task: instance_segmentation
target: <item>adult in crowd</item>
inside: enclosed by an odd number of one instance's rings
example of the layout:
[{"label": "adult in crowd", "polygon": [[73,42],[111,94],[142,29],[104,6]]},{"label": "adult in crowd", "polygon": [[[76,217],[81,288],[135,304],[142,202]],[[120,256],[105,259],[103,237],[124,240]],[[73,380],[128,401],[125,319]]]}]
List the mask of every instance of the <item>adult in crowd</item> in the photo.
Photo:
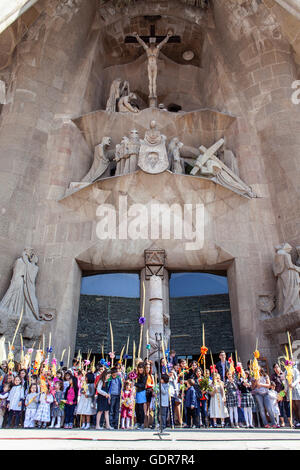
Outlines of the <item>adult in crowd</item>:
[{"label": "adult in crowd", "polygon": [[[258,380],[255,380],[253,384],[255,396],[259,411],[259,413],[265,428],[277,427],[270,398],[269,393],[268,393],[271,386],[269,377],[261,367],[260,372],[260,376]],[[266,416],[265,409],[267,410],[268,415],[270,419],[270,424],[269,424]]]},{"label": "adult in crowd", "polygon": [[275,390],[279,395],[281,392],[280,400],[278,404],[280,412],[280,423],[281,427],[285,427],[285,417],[290,421],[290,408],[289,403],[287,399],[287,395],[285,392],[285,374],[281,369],[279,364],[275,363],[273,366],[273,373],[270,377],[271,381],[275,383]]},{"label": "adult in crowd", "polygon": [[217,370],[222,382],[225,382],[226,378],[226,372],[229,370],[230,366],[229,362],[226,359],[226,355],[225,351],[221,351],[219,354],[219,358],[220,360],[216,365]]}]

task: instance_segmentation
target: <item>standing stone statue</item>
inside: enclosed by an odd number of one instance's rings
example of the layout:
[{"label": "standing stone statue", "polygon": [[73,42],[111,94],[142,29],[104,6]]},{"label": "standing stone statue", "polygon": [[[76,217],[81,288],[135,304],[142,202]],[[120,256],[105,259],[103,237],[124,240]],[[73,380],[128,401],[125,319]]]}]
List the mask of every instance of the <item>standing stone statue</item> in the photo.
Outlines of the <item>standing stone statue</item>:
[{"label": "standing stone statue", "polygon": [[129,171],[127,172],[131,173],[137,170],[138,169],[137,164],[140,148],[140,140],[138,131],[136,129],[132,129],[134,130],[131,130],[127,147],[129,158]]},{"label": "standing stone statue", "polygon": [[127,174],[132,173],[138,169],[137,164],[137,160],[139,155],[140,145],[140,140],[138,132],[136,129],[131,130],[129,138],[126,136],[124,136],[120,144],[116,145],[115,153],[116,169],[115,175],[118,176]]},{"label": "standing stone statue", "polygon": [[183,146],[184,144],[176,137],[174,137],[170,142],[168,148],[168,155],[172,173],[183,174],[185,173],[184,168],[184,163],[182,159],[181,158],[180,150]]},{"label": "standing stone statue", "polygon": [[116,78],[112,83],[110,89],[109,97],[106,106],[106,111],[109,112],[116,112],[118,108],[118,102],[121,97],[127,96],[130,94],[129,83],[128,81],[124,81],[120,78]]},{"label": "standing stone statue", "polygon": [[111,162],[109,157],[106,152],[107,148],[111,145],[111,137],[103,137],[102,142],[95,147],[94,154],[94,158],[93,163],[89,171],[86,175],[82,180],[82,182],[93,183],[98,179],[105,173],[109,166]]},{"label": "standing stone statue", "polygon": [[110,89],[109,97],[106,106],[106,111],[111,112],[116,112],[117,108],[117,102],[121,95],[121,87],[122,79],[120,78],[116,78],[112,83]]},{"label": "standing stone statue", "polygon": [[16,260],[13,269],[13,275],[9,287],[0,304],[0,308],[1,330],[2,330],[3,321],[7,320],[11,318],[16,319],[20,317],[23,307],[23,317],[28,319],[33,317],[37,320],[41,320],[39,312],[38,302],[35,291],[35,283],[38,271],[37,260],[38,262],[38,257],[31,248],[25,248],[21,257]]},{"label": "standing stone statue", "polygon": [[121,143],[116,145],[115,152],[115,156],[114,160],[116,161],[116,169],[115,176],[119,176],[125,174],[126,158],[128,154],[128,145],[129,139],[125,135],[122,139]]},{"label": "standing stone statue", "polygon": [[300,313],[300,297],[299,293],[300,287],[300,268],[293,264],[291,257],[292,246],[287,243],[284,243],[276,247],[276,252],[273,264],[273,270],[274,274],[277,279],[277,309],[279,314],[287,314]]},{"label": "standing stone statue", "polygon": [[148,60],[148,67],[149,89],[149,98],[157,98],[157,88],[156,84],[157,76],[157,61],[161,48],[167,43],[169,39],[172,35],[172,31],[168,31],[167,35],[164,40],[157,45],[154,43],[152,43],[148,46],[140,37],[135,31],[133,35],[142,46],[146,52]]}]

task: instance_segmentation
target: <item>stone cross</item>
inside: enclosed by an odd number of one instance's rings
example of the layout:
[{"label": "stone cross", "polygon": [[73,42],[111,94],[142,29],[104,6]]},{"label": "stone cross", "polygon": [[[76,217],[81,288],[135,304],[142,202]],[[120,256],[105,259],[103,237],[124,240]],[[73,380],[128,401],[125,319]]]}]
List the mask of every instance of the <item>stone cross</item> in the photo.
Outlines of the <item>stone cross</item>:
[{"label": "stone cross", "polygon": [[[156,36],[155,25],[151,24],[153,25],[150,25],[150,35],[148,36],[140,36],[140,37],[146,44],[153,43],[159,44],[161,42],[167,37],[165,36]],[[169,38],[168,42],[169,44],[179,43],[182,41],[181,40],[180,36],[174,35],[173,35]],[[126,36],[125,39],[125,43],[130,44],[134,44],[138,43],[137,38],[134,36]]]},{"label": "stone cross", "polygon": [[190,173],[192,175],[196,175],[199,170],[204,167],[206,163],[216,152],[223,144],[225,139],[221,139],[209,148],[208,149],[203,146],[202,145],[199,149],[204,153],[198,157],[195,163],[195,165]]}]

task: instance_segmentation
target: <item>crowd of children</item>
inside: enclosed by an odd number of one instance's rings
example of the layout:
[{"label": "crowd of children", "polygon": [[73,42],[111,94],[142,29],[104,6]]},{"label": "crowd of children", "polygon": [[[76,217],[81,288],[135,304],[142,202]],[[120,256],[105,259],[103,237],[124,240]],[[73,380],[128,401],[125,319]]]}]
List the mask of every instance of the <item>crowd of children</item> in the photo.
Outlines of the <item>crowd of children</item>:
[{"label": "crowd of children", "polygon": [[240,364],[234,365],[232,358],[227,359],[224,351],[219,352],[220,361],[209,369],[205,368],[205,361],[192,361],[189,365],[185,359],[177,359],[175,351],[171,351],[167,359],[161,359],[160,364],[153,364],[148,359],[135,361],[135,367],[126,369],[122,361],[109,368],[109,364],[103,359],[96,365],[87,360],[74,359],[72,368],[68,369],[62,365],[60,369],[48,367],[42,360],[37,371],[33,364],[27,369],[21,369],[21,365],[15,364],[14,370],[9,369],[7,362],[3,362],[0,369],[0,427],[49,428],[61,428],[70,429],[74,427],[87,430],[93,427],[97,430],[106,429],[133,429],[179,427],[193,428],[226,426],[251,428],[258,427],[279,427],[283,426],[300,427],[300,375],[296,365],[292,364],[292,381],[287,381],[287,372],[282,370],[280,364],[274,364],[270,378],[261,367],[255,373],[249,361],[246,371]]}]

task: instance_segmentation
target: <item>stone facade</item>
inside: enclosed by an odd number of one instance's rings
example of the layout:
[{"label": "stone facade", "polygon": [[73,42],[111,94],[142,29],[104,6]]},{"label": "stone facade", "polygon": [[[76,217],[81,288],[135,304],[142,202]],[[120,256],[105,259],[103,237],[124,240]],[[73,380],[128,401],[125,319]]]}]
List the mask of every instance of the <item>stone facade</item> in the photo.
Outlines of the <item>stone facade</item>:
[{"label": "stone facade", "polygon": [[[281,5],[276,0],[211,0],[207,9],[177,0],[136,1],[122,10],[111,0],[101,5],[98,0],[40,0],[34,4],[36,14],[30,17],[26,34],[18,36],[9,47],[9,58],[4,58],[0,78],[6,85],[6,95],[0,118],[0,218],[0,298],[7,292],[14,262],[26,246],[32,246],[40,259],[36,290],[41,309],[56,311],[56,316],[47,326],[47,333],[51,330],[58,353],[70,343],[74,351],[82,273],[113,271],[143,271],[145,250],[157,245],[166,251],[166,270],[227,271],[235,346],[244,361],[252,354],[257,337],[262,355],[275,359],[281,351],[276,335],[271,335],[264,326],[257,300],[259,296],[275,295],[276,282],[272,270],[274,247],[284,241],[295,247],[300,245],[299,164],[300,133],[299,128],[300,106],[291,101],[292,85],[299,77],[299,19]],[[226,137],[226,147],[237,155],[240,178],[254,190],[258,197],[248,200],[204,178],[166,172],[150,176],[140,170],[132,174],[100,180],[79,191],[65,195],[71,182],[81,180],[91,167],[94,148],[106,134],[115,142],[136,124],[141,136],[153,118],[169,140],[177,135],[184,144],[208,147],[222,137]],[[185,241],[148,239],[136,240],[99,240],[96,235],[96,208],[105,201],[117,207],[120,194],[128,197],[129,204],[139,202],[149,206],[156,199],[166,204],[204,203],[206,218],[203,248],[185,252]],[[147,71],[142,50],[124,43],[125,36],[136,30],[140,34],[150,33],[146,15],[159,15],[155,30],[162,35],[171,27],[181,38],[180,49],[171,44],[166,45],[158,60],[158,102],[181,106],[183,114],[147,109]],[[104,111],[111,82],[119,76],[128,80],[138,99],[141,112],[130,116],[107,116]],[[193,63],[186,63],[182,58],[183,49],[194,51]],[[285,332],[284,318],[280,334]]]}]

